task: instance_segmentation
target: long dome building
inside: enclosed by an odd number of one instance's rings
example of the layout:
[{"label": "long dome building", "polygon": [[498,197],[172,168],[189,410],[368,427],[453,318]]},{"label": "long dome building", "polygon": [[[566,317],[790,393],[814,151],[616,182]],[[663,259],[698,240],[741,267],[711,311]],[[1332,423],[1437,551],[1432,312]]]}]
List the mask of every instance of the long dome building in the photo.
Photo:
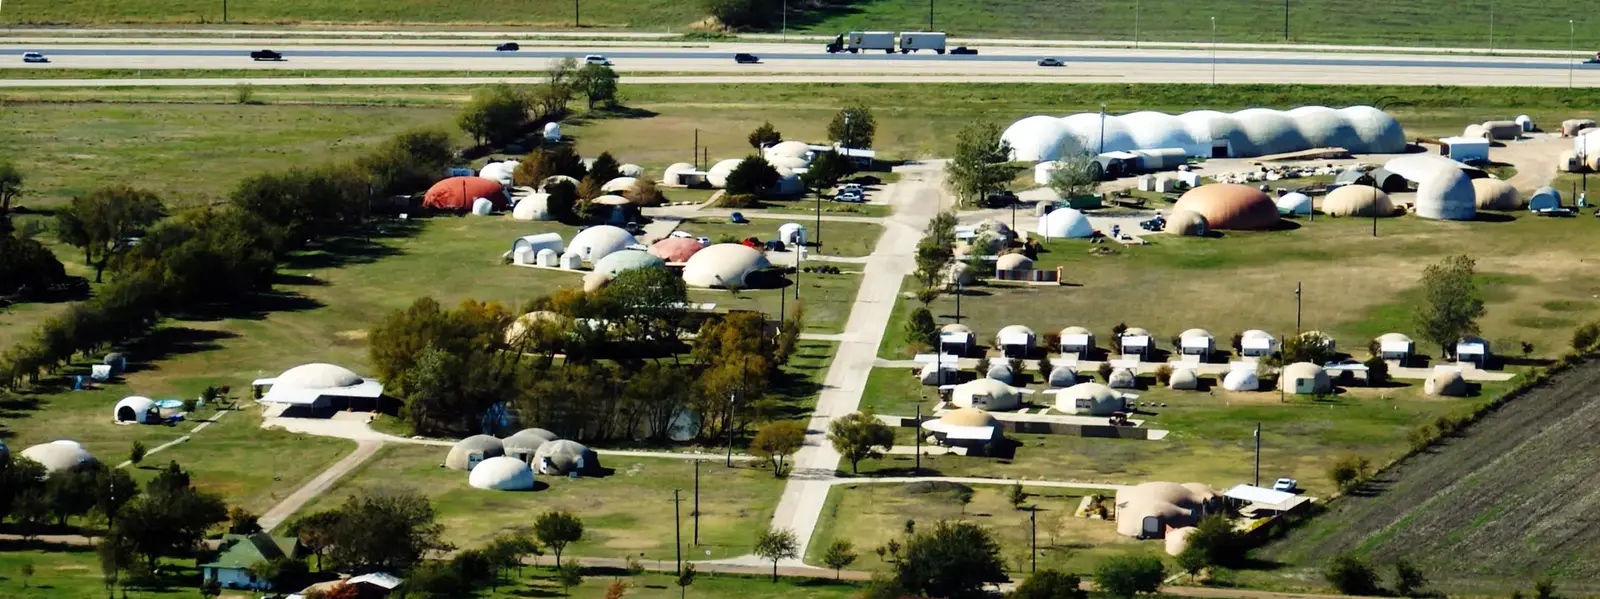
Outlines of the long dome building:
[{"label": "long dome building", "polygon": [[1405,150],[1406,137],[1399,123],[1389,114],[1367,105],[1336,109],[1319,106],[1307,106],[1286,111],[1254,108],[1231,113],[1203,110],[1176,115],[1147,111],[1121,115],[1082,113],[1061,117],[1031,116],[1011,124],[1001,138],[1010,144],[1014,161],[1050,161],[1075,153],[1094,153],[1179,148],[1192,157],[1252,157],[1324,147],[1341,147],[1356,153],[1399,153]]}]

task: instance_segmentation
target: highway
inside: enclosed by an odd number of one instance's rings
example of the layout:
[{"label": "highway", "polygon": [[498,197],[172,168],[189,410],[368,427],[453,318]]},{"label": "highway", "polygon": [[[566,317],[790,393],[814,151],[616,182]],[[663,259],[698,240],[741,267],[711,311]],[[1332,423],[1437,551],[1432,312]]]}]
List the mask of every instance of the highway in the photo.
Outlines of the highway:
[{"label": "highway", "polygon": [[[384,48],[365,38],[302,40],[201,38],[195,39],[150,38],[48,43],[0,38],[0,57],[17,56],[10,68],[175,70],[180,69],[245,69],[262,71],[260,77],[231,78],[218,83],[269,78],[274,70],[442,71],[469,78],[472,71],[540,71],[554,58],[603,54],[633,83],[818,80],[814,75],[830,75],[826,81],[981,81],[1256,83],[1563,86],[1600,87],[1600,65],[1581,64],[1575,60],[1529,56],[1479,56],[1316,51],[1171,48],[1154,49],[1008,46],[980,47],[980,55],[892,54],[826,54],[821,45],[754,42],[696,44],[647,40],[612,42],[532,40],[519,52],[495,52],[491,44],[453,40],[390,40]],[[283,61],[252,61],[248,52],[268,47],[283,53]],[[43,51],[52,61],[47,65],[24,65],[19,58],[24,51]],[[306,85],[374,83],[365,78],[331,78],[300,81]],[[760,64],[736,65],[731,57],[740,51],[761,56]],[[0,80],[0,86],[41,86],[43,78]],[[106,81],[68,80],[55,73],[57,86],[104,85]],[[1068,66],[1056,68],[1035,66],[1039,57],[1061,58]],[[142,80],[142,85],[160,85],[163,79]]]}]

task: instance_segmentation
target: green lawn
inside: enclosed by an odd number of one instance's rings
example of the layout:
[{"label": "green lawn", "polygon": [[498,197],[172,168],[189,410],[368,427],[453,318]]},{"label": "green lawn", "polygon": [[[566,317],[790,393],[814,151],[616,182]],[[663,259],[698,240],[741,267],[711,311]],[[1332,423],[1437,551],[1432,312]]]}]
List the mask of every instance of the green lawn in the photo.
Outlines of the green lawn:
[{"label": "green lawn", "polygon": [[[644,560],[673,558],[673,489],[681,489],[684,540],[692,540],[693,464],[687,460],[601,456],[601,464],[615,472],[608,477],[573,479],[539,476],[544,487],[534,492],[503,492],[478,490],[467,485],[467,473],[439,467],[449,448],[391,444],[300,513],[331,508],[359,489],[398,488],[416,490],[433,500],[449,541],[464,548],[482,545],[502,531],[530,525],[541,512],[567,509],[585,521],[585,539],[571,547],[565,555],[619,558],[642,555]],[[700,545],[687,551],[696,559],[719,559],[748,553],[776,505],[783,481],[774,478],[770,471],[743,466],[730,469],[715,460],[701,464]]]},{"label": "green lawn", "polygon": [[[757,219],[741,224],[736,224],[723,217],[717,219],[702,217],[683,222],[678,228],[698,236],[710,237],[714,243],[724,240],[741,240],[752,236],[764,241],[778,238],[778,227],[786,222],[797,222],[806,227],[811,240],[816,241],[816,221],[797,216],[794,221],[787,221],[771,219]],[[823,248],[808,250],[829,256],[852,257],[864,257],[872,252],[883,232],[883,226],[875,223],[822,221],[821,226]],[[838,264],[844,270],[859,270],[862,266]]]},{"label": "green lawn", "polygon": [[[102,581],[99,562],[92,548],[25,548],[18,546],[0,547],[0,597],[11,599],[56,599],[70,597],[96,597],[107,590]],[[196,596],[200,577],[190,561],[186,566],[183,561],[168,561],[162,565],[167,576],[162,579],[165,585],[157,587],[140,586],[119,588],[131,597],[144,598],[187,598]],[[24,582],[19,570],[25,564],[33,564],[34,574]],[[244,599],[244,596],[224,593],[223,598]]]},{"label": "green lawn", "polygon": [[[781,579],[775,584],[765,577],[722,574],[700,571],[689,588],[680,591],[673,573],[649,572],[636,576],[610,569],[592,569],[585,572],[585,581],[566,595],[577,599],[602,599],[612,581],[621,581],[626,587],[625,597],[644,599],[675,599],[689,594],[701,599],[745,599],[756,596],[783,599],[847,599],[857,596],[862,591],[858,583],[836,582],[830,579]],[[483,596],[493,599],[558,596],[563,591],[553,575],[544,569],[527,569],[525,577],[512,586]],[[672,562],[669,555],[666,564],[670,568]]]}]

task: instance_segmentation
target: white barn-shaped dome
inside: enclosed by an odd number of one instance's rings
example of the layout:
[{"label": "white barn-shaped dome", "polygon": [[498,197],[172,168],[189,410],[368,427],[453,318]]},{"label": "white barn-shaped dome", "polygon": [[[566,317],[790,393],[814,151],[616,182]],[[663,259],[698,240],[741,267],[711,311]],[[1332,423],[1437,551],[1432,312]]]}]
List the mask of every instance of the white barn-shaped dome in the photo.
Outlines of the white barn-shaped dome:
[{"label": "white barn-shaped dome", "polygon": [[1068,207],[1064,207],[1053,210],[1039,219],[1038,232],[1048,238],[1087,238],[1093,235],[1094,229],[1086,216],[1078,210]]},{"label": "white barn-shaped dome", "polygon": [[1275,201],[1276,205],[1280,213],[1294,215],[1310,215],[1313,211],[1313,204],[1311,198],[1303,193],[1296,192],[1292,192],[1279,197]]},{"label": "white barn-shaped dome", "polygon": [[513,491],[532,490],[535,486],[535,479],[533,471],[528,464],[516,458],[501,456],[489,458],[477,464],[469,474],[469,485],[475,488],[489,490]]},{"label": "white barn-shaped dome", "polygon": [[725,243],[712,245],[694,254],[685,264],[683,275],[684,281],[690,286],[706,288],[725,288],[729,286],[746,286],[749,274],[772,266],[762,252],[741,244]]},{"label": "white barn-shaped dome", "polygon": [[567,253],[574,254],[593,264],[611,254],[625,249],[638,241],[631,233],[619,227],[608,225],[596,225],[578,232],[567,246]]}]

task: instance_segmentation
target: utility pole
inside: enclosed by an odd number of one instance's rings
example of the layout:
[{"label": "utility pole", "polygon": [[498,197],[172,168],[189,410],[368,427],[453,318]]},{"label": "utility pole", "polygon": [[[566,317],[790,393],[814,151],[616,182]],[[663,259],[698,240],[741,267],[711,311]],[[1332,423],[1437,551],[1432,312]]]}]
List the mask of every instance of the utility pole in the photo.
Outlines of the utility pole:
[{"label": "utility pole", "polygon": [[1297,281],[1297,284],[1295,292],[1296,306],[1296,335],[1299,335],[1301,330],[1301,317],[1302,291],[1301,282]]},{"label": "utility pole", "polygon": [[1573,55],[1575,48],[1575,25],[1574,20],[1569,19],[1569,55],[1568,59],[1569,65],[1569,90],[1573,88],[1573,76],[1575,59]]},{"label": "utility pole", "polygon": [[929,18],[928,31],[934,31],[934,0],[929,0]]},{"label": "utility pole", "polygon": [[694,128],[694,148],[692,154],[692,158],[695,164],[695,169],[700,171],[700,151],[698,141],[698,128]]},{"label": "utility pole", "polygon": [[733,421],[736,404],[737,392],[730,395],[730,409],[725,424],[728,434],[726,462],[725,463],[726,467],[731,468],[732,464],[731,460],[733,437]]},{"label": "utility pole", "polygon": [[1261,440],[1261,425],[1258,421],[1254,434],[1255,453],[1254,464],[1254,486],[1260,487],[1260,462]]},{"label": "utility pole", "polygon": [[1037,560],[1038,553],[1037,547],[1036,513],[1037,505],[1031,505],[1029,509],[1030,515],[1030,542],[1031,546],[1030,557],[1031,562],[1030,569],[1030,573],[1036,572]]},{"label": "utility pole", "polygon": [[580,20],[579,4],[579,0],[574,0],[574,27],[581,27]]},{"label": "utility pole", "polygon": [[222,19],[224,23],[228,23],[228,4],[227,0],[222,0]]},{"label": "utility pole", "polygon": [[956,309],[955,320],[958,325],[961,321],[961,311],[960,304],[962,292],[961,274],[958,272],[955,277],[955,285],[956,291],[955,295],[956,299]]},{"label": "utility pole", "polygon": [[1284,40],[1287,42],[1290,38],[1289,34],[1290,18],[1290,9],[1289,0],[1284,0]]},{"label": "utility pole", "polygon": [[1372,236],[1376,238],[1378,235],[1378,217],[1379,213],[1377,201],[1379,191],[1374,181],[1372,196],[1373,194],[1373,204],[1372,213],[1373,217],[1372,224]]},{"label": "utility pole", "polygon": [[699,508],[700,488],[700,470],[699,466],[702,460],[694,460],[694,508],[692,513],[693,517],[694,545],[699,547],[699,524],[700,512]]},{"label": "utility pole", "polygon": [[1140,14],[1140,4],[1139,0],[1135,0],[1134,30],[1133,45],[1136,50],[1139,46],[1139,36]]},{"label": "utility pole", "polygon": [[679,494],[680,490],[675,488],[673,494],[675,521],[675,541],[676,569],[677,573],[682,574],[682,555],[681,536],[680,503]]},{"label": "utility pole", "polygon": [[787,31],[787,0],[784,0],[782,8],[782,38],[785,42],[787,39],[786,35]]},{"label": "utility pole", "polygon": [[1493,0],[1489,0],[1489,5],[1490,9],[1489,14],[1489,47],[1488,51],[1492,56],[1494,48],[1494,26],[1495,22],[1494,15],[1494,4]]},{"label": "utility pole", "polygon": [[[921,397],[916,409],[916,445],[915,472],[920,474],[921,468],[920,464],[922,435],[920,434],[921,416],[921,403],[925,401],[925,392],[919,388],[919,394]],[[936,363],[937,372],[941,383],[943,378],[942,359],[938,359]]]},{"label": "utility pole", "polygon": [[1216,84],[1217,51],[1216,46],[1216,17],[1210,17],[1211,27],[1212,72],[1212,79],[1211,83],[1214,87]]}]

